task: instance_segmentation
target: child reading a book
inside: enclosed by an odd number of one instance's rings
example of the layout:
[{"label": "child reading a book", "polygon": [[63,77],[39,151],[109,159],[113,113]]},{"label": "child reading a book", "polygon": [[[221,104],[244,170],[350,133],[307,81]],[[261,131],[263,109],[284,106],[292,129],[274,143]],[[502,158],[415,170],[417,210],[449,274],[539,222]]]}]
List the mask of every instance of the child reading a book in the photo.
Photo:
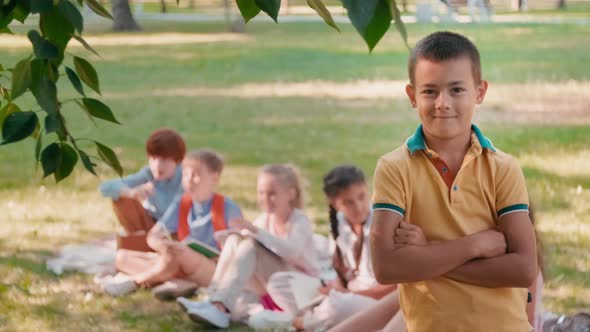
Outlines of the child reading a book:
[{"label": "child reading a book", "polygon": [[[230,199],[215,192],[223,167],[223,158],[217,153],[210,150],[199,150],[189,154],[182,163],[182,185],[185,191],[185,195],[179,196],[148,234],[148,243],[155,253],[118,250],[115,266],[122,274],[102,280],[101,284],[106,292],[113,295],[121,295],[134,291],[138,285],[150,286],[162,284],[154,289],[154,295],[160,299],[173,299],[182,295],[191,295],[198,286],[208,286],[215,269],[215,261],[207,257],[209,252],[221,248],[213,236],[213,232],[227,229],[229,219],[241,219],[241,211],[237,204]],[[196,249],[210,248],[211,250],[198,252],[190,248],[187,243]]]},{"label": "child reading a book", "polygon": [[259,174],[257,189],[259,206],[263,213],[252,223],[242,220],[234,220],[231,227],[240,230],[240,234],[231,234],[227,236],[224,247],[209,288],[210,298],[206,301],[191,301],[185,298],[179,298],[178,302],[187,312],[192,320],[206,323],[221,328],[228,328],[230,319],[239,321],[247,317],[251,309],[260,307],[260,297],[266,293],[266,282],[273,273],[281,271],[300,271],[313,275],[317,274],[318,268],[314,254],[313,235],[310,221],[303,212],[303,195],[298,173],[293,166],[282,164],[271,164],[263,167]]},{"label": "child reading a book", "polygon": [[262,315],[267,322],[257,321],[254,317],[250,320],[258,328],[287,328],[292,327],[302,330],[325,330],[358,311],[368,307],[395,289],[395,285],[381,285],[376,281],[370,259],[369,234],[372,219],[367,186],[363,172],[357,166],[343,165],[332,169],[323,179],[323,189],[329,204],[329,218],[334,249],[333,258],[333,266],[338,275],[337,279],[326,283],[318,279],[310,295],[325,294],[323,300],[316,306],[306,310],[302,307],[307,303],[300,303],[302,288],[297,281],[311,277],[301,276],[299,272],[279,272],[272,275],[267,285],[268,292],[279,307],[292,316],[292,320],[282,324],[285,315]]},{"label": "child reading a book", "polygon": [[124,234],[118,234],[118,248],[149,251],[146,239],[147,233],[162,216],[177,195],[182,193],[181,180],[182,175],[180,164],[185,154],[185,142],[177,131],[170,129],[163,128],[155,131],[148,137],[146,144],[146,150],[148,158],[148,164],[139,171],[119,179],[107,180],[101,184],[100,189],[102,195],[113,200],[113,209],[120,223],[124,230]]}]

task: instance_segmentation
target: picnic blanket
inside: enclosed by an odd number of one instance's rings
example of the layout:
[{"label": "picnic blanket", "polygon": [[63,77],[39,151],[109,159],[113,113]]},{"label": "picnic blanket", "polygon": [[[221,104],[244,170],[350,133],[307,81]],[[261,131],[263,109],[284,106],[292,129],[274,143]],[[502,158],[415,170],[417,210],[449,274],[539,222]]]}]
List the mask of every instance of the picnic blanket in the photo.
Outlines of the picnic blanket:
[{"label": "picnic blanket", "polygon": [[46,261],[46,265],[47,269],[59,275],[66,271],[75,271],[90,274],[95,274],[105,270],[114,268],[116,252],[116,242],[113,235],[108,238],[97,240],[82,244],[72,244],[64,246],[57,257],[51,258]]}]

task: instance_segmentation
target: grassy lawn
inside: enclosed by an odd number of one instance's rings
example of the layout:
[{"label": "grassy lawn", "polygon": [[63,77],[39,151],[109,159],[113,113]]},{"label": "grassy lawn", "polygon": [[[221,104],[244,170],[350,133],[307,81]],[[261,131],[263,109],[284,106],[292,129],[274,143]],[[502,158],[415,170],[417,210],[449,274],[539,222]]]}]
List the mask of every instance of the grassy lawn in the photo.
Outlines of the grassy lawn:
[{"label": "grassy lawn", "polygon": [[[308,183],[308,214],[313,217],[318,232],[327,233],[325,204],[321,194],[320,178],[330,167],[342,163],[355,163],[371,176],[377,157],[399,146],[414,130],[418,120],[404,95],[407,51],[393,28],[370,56],[363,42],[350,25],[342,25],[340,35],[321,23],[265,24],[247,25],[247,35],[226,35],[221,24],[179,24],[142,22],[145,32],[137,34],[111,34],[108,26],[89,26],[88,39],[103,58],[96,57],[75,46],[69,52],[91,59],[99,73],[104,100],[124,125],[118,126],[99,121],[96,128],[71,101],[63,106],[75,136],[95,139],[115,148],[128,174],[145,164],[143,141],[152,130],[161,126],[174,127],[184,135],[191,149],[208,146],[224,153],[228,162],[220,191],[238,200],[249,218],[255,217],[255,185],[257,168],[268,162],[292,162],[299,165]],[[586,25],[408,25],[410,44],[436,29],[449,29],[467,34],[477,43],[482,54],[484,77],[490,81],[489,96],[478,112],[476,121],[497,147],[518,157],[524,170],[532,198],[536,205],[548,265],[545,304],[548,311],[570,313],[590,307],[590,170],[590,69],[587,65],[590,41]],[[89,276],[71,273],[58,277],[44,269],[44,260],[65,244],[80,243],[113,233],[117,225],[109,203],[96,192],[100,181],[115,175],[102,165],[98,178],[77,169],[72,177],[56,186],[51,179],[42,180],[33,160],[33,139],[0,148],[0,206],[4,214],[0,237],[0,331],[109,331],[113,330],[146,331],[204,330],[191,323],[174,304],[156,302],[146,290],[125,298],[112,298],[101,293]],[[3,37],[0,41],[1,62],[8,68],[29,53],[29,43]],[[77,97],[66,78],[60,79],[60,99]],[[19,103],[37,108],[27,95]],[[44,137],[44,145],[54,138]]]}]

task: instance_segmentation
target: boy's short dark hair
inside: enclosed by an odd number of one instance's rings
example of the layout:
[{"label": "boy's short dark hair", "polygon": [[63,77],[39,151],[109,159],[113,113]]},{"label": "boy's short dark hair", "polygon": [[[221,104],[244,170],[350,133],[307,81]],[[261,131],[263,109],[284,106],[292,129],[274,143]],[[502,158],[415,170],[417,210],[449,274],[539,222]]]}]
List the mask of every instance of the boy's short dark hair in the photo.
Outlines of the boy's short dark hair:
[{"label": "boy's short dark hair", "polygon": [[466,57],[470,60],[475,83],[479,83],[481,79],[481,67],[479,51],[475,45],[466,37],[457,33],[446,31],[441,31],[430,34],[419,41],[410,54],[408,62],[408,71],[411,84],[415,83],[415,67],[419,59],[425,59],[436,62],[440,62],[448,60],[455,59],[462,57]]},{"label": "boy's short dark hair", "polygon": [[182,161],[185,155],[186,149],[184,140],[179,133],[172,129],[162,128],[154,131],[148,138],[146,144],[146,151],[148,156],[171,159],[178,163]]},{"label": "boy's short dark hair", "polygon": [[213,172],[221,174],[224,166],[224,160],[222,155],[212,150],[208,149],[201,149],[193,151],[188,154],[186,159],[198,161],[206,165],[209,170]]}]

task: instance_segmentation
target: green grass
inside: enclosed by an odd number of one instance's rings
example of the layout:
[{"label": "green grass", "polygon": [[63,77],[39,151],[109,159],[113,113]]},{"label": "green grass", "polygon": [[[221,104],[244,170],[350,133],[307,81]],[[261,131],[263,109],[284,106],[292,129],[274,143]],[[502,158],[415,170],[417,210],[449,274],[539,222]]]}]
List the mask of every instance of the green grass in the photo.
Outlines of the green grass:
[{"label": "green grass", "polygon": [[[190,149],[207,146],[225,153],[229,164],[222,179],[221,191],[237,200],[245,208],[247,217],[255,216],[255,183],[258,166],[272,162],[293,162],[299,166],[308,182],[308,210],[319,232],[326,232],[326,212],[320,183],[323,173],[339,163],[355,163],[371,176],[377,157],[397,147],[414,131],[418,120],[401,91],[392,90],[390,95],[374,97],[376,87],[368,88],[364,82],[376,81],[405,83],[407,51],[393,28],[371,54],[350,25],[342,25],[340,34],[322,24],[250,24],[241,40],[219,41],[224,28],[222,24],[179,24],[144,22],[145,32],[137,34],[110,34],[107,26],[90,26],[87,34],[99,38],[95,46],[102,59],[74,47],[69,52],[89,58],[98,70],[105,101],[124,125],[118,126],[99,121],[95,128],[72,102],[63,106],[74,135],[98,140],[116,149],[128,174],[145,164],[143,141],[152,130],[161,126],[177,128],[185,137]],[[516,156],[523,166],[531,195],[539,211],[539,228],[544,240],[548,264],[546,308],[556,312],[573,312],[590,306],[590,260],[586,254],[590,248],[590,167],[589,161],[590,131],[587,90],[590,70],[586,63],[590,42],[586,25],[511,24],[507,25],[407,25],[411,44],[434,29],[449,29],[467,34],[481,48],[484,76],[490,81],[490,93],[502,93],[482,106],[480,125],[497,147]],[[97,179],[78,168],[70,179],[56,185],[51,179],[42,180],[33,160],[33,140],[0,147],[0,206],[4,216],[0,239],[0,330],[17,331],[45,330],[92,331],[120,330],[141,331],[203,330],[202,326],[194,325],[172,304],[160,304],[145,290],[124,298],[111,298],[101,293],[88,276],[70,273],[57,278],[44,269],[44,260],[65,244],[88,241],[111,233],[117,225],[108,202],[100,197],[96,189],[100,181],[115,175],[102,165]],[[162,32],[182,32],[177,43],[145,45],[111,44],[122,38],[146,39]],[[30,52],[28,48],[0,47],[2,63],[8,68]],[[62,100],[77,96],[64,77],[58,86]],[[563,115],[534,106],[538,103],[565,108]],[[182,41],[198,34],[210,36],[210,42]],[[28,95],[18,99],[25,109],[36,107]],[[336,90],[325,96],[317,90],[330,83]],[[246,90],[259,95],[253,99],[240,93]],[[343,83],[356,84],[356,88],[343,88]],[[350,99],[348,94],[358,92],[360,97]],[[44,145],[55,139],[45,136]],[[579,89],[567,84],[575,81]]]}]

